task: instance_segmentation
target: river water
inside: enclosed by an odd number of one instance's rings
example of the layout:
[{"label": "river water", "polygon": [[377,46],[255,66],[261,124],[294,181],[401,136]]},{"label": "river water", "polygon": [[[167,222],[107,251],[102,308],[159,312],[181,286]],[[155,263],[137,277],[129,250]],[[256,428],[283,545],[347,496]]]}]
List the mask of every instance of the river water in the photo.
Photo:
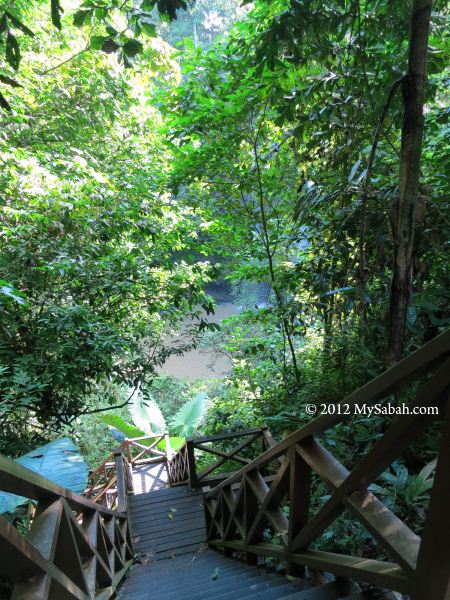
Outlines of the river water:
[{"label": "river water", "polygon": [[[159,373],[194,381],[198,379],[217,378],[226,375],[232,368],[232,361],[227,357],[206,349],[194,349],[181,356],[171,356],[159,371]],[[224,282],[207,285],[207,291],[214,299],[216,303],[215,315],[206,317],[208,321],[220,324],[223,320],[238,313],[243,307],[234,298],[228,285]],[[249,307],[257,306],[262,307],[267,305],[270,289],[267,284],[254,284],[249,283],[240,285],[240,296],[245,305]]]},{"label": "river water", "polygon": [[[214,378],[224,376],[231,369],[232,364],[229,358],[205,349],[193,349],[180,356],[170,356],[160,371],[161,374],[169,375],[194,381],[198,379]],[[215,314],[208,317],[208,321],[220,324],[222,320],[234,315],[238,312],[238,307],[231,301],[217,303]]]}]

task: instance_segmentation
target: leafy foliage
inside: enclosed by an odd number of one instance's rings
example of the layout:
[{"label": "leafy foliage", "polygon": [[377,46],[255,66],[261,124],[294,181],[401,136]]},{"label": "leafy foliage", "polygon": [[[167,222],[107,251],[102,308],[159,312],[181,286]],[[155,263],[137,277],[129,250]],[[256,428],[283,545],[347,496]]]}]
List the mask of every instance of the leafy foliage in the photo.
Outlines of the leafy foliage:
[{"label": "leafy foliage", "polygon": [[104,423],[110,426],[115,428],[124,434],[128,438],[132,438],[144,436],[145,434],[144,430],[131,424],[127,422],[121,417],[117,415],[109,414],[105,414],[100,417],[100,420]]},{"label": "leafy foliage", "polygon": [[146,433],[161,433],[165,431],[166,427],[166,422],[162,413],[159,407],[153,399],[147,395],[137,394],[130,406],[130,412],[134,423]]},{"label": "leafy foliage", "polygon": [[[108,54],[117,54],[118,60],[126,67],[132,67],[136,56],[144,52],[144,45],[138,38],[143,34],[150,37],[156,37],[156,25],[154,9],[163,20],[171,21],[177,18],[177,10],[188,8],[185,0],[131,0],[107,2],[103,0],[96,2],[92,0],[84,0],[70,17],[63,20],[63,8],[60,0],[49,0],[50,8],[49,14],[52,25],[59,31],[69,26],[70,20],[78,29],[88,25],[90,30],[87,42],[83,52],[90,50],[100,50]],[[35,38],[35,30],[40,31],[35,17],[45,15],[38,2],[26,2],[22,1],[14,3],[13,8],[9,2],[4,3],[6,7],[0,6],[0,46],[4,46],[5,61],[13,71],[18,72],[22,57],[22,42],[22,37]],[[0,73],[0,82],[11,87],[20,87],[19,83],[8,75]],[[11,111],[11,105],[2,93],[0,93],[0,107]],[[115,27],[111,23],[120,24]]]},{"label": "leafy foliage", "polygon": [[208,398],[207,393],[199,393],[184,404],[181,407],[173,416],[170,422],[170,429],[177,432],[178,435],[185,437],[192,435],[198,428],[203,418]]},{"label": "leafy foliage", "polygon": [[[239,396],[247,396],[247,412],[264,411],[268,416],[285,409],[298,414],[305,400],[334,401],[383,370],[387,354],[386,340],[392,271],[402,109],[400,95],[394,96],[381,130],[370,175],[369,168],[375,135],[390,92],[407,67],[408,14],[400,4],[392,10],[384,3],[351,1],[344,8],[341,3],[279,2],[257,2],[245,21],[238,23],[226,40],[206,52],[187,43],[182,82],[165,104],[170,146],[176,157],[172,172],[172,185],[180,198],[188,198],[208,216],[203,245],[227,261],[228,278],[236,283],[248,282],[271,287],[265,306],[252,306],[228,322],[224,330],[213,337],[215,348],[233,358],[235,367],[222,397],[217,399],[217,427],[226,413],[237,423]],[[448,326],[448,302],[444,291],[447,274],[435,242],[448,238],[448,193],[444,175],[449,161],[433,162],[436,137],[448,129],[448,112],[442,109],[447,99],[440,86],[449,76],[443,57],[449,54],[448,39],[442,35],[449,15],[439,3],[432,22],[425,139],[420,202],[415,234],[413,294],[408,319],[407,352]],[[422,294],[433,300],[422,302]]]},{"label": "leafy foliage", "polygon": [[[32,92],[43,104],[28,112],[29,91],[19,90],[14,115],[4,117],[1,142],[0,208],[1,212],[0,304],[2,337],[0,341],[2,406],[0,419],[7,430],[32,410],[40,424],[60,426],[72,422],[80,413],[89,412],[88,399],[96,384],[109,380],[132,387],[153,377],[155,371],[172,352],[180,354],[193,343],[202,307],[211,309],[211,301],[202,288],[212,273],[208,262],[188,263],[179,255],[195,242],[197,228],[203,222],[198,212],[183,204],[174,204],[168,194],[159,194],[167,174],[168,154],[161,150],[160,117],[155,109],[145,106],[126,73],[108,71],[106,57],[85,55],[78,63],[68,63],[47,77],[33,83]],[[163,334],[167,336],[188,316],[193,324],[175,344],[163,343]],[[36,57],[27,55],[24,59],[23,72],[36,67]],[[116,400],[113,394],[104,398],[106,404]],[[51,36],[47,42],[49,51],[55,47]],[[150,72],[140,77],[150,85]],[[124,140],[124,131],[133,133]]]},{"label": "leafy foliage", "polygon": [[[116,415],[107,414],[100,417],[100,420],[104,423],[114,428],[123,433],[125,437],[130,438],[145,436],[147,432],[127,422],[122,418]],[[168,438],[173,451],[178,451],[184,443],[184,438],[175,435]],[[161,450],[165,450],[165,441],[160,441],[157,446]],[[148,446],[152,443],[152,440],[141,440],[140,444]]]}]

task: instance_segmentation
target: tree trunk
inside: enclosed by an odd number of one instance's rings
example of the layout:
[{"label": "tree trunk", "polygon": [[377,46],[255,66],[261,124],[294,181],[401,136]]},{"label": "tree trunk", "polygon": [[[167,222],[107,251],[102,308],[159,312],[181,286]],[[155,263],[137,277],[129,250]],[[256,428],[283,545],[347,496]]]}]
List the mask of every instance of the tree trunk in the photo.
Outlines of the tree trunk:
[{"label": "tree trunk", "polygon": [[403,358],[407,312],[411,297],[412,285],[413,251],[416,207],[418,195],[420,162],[424,123],[423,108],[426,79],[427,50],[432,4],[432,0],[413,0],[409,48],[408,71],[403,83],[403,99],[404,109],[401,144],[399,197],[396,209],[396,228],[394,232],[394,260],[390,304],[389,341],[387,356],[388,365]]}]

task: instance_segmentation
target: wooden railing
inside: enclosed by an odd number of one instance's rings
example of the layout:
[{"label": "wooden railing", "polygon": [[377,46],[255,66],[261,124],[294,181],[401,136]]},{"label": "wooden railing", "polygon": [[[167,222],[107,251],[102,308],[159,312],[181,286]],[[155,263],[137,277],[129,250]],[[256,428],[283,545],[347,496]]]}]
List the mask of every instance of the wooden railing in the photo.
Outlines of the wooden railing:
[{"label": "wooden railing", "polygon": [[125,461],[120,451],[114,455],[116,474],[115,511],[59,486],[11,460],[0,455],[0,490],[20,495],[36,502],[35,513],[28,533],[24,535],[0,515],[0,576],[13,586],[12,600],[105,600],[114,596],[117,587],[133,560],[132,546],[126,511],[127,507],[127,481]]},{"label": "wooden railing", "polygon": [[[170,454],[170,446],[168,434],[164,433],[133,438],[127,438],[117,449],[110,453],[98,467],[89,473],[88,486],[84,493],[86,497],[109,508],[115,508],[117,500],[117,455],[124,456],[124,471],[129,491],[133,491],[132,466],[139,464],[153,462],[164,462]],[[159,442],[165,442],[165,451],[157,449]],[[151,442],[148,446],[142,442]]]},{"label": "wooden railing", "polygon": [[[422,538],[417,535],[376,497],[367,489],[424,431],[431,422],[442,420],[448,400],[450,387],[450,331],[447,331],[337,404],[334,413],[318,417],[244,466],[205,495],[208,543],[229,553],[237,551],[244,554],[250,563],[260,556],[274,557],[286,563],[292,574],[301,571],[306,566],[411,595],[412,600],[450,600],[450,409],[445,419],[435,477]],[[386,399],[391,394],[400,392],[411,384],[416,391],[414,399],[408,405],[410,413],[396,416],[386,426],[383,436],[372,444],[371,449],[349,470],[318,440],[320,435],[348,418],[342,412],[353,414],[353,406],[372,405]],[[393,562],[332,553],[314,549],[313,545],[345,509],[370,532]],[[319,478],[329,489],[329,499],[311,515],[311,488]],[[423,413],[425,407],[438,407],[439,414],[414,414],[417,408]],[[263,531],[271,531],[277,543],[266,543]],[[275,476],[264,478],[264,471],[272,466]]]},{"label": "wooden railing", "polygon": [[[253,449],[252,457],[257,455],[274,445],[275,441],[266,427],[262,427],[238,432],[225,433],[197,438],[188,438],[180,450],[168,462],[168,475],[170,485],[176,485],[188,482],[192,488],[200,487],[214,484],[230,476],[230,468],[236,471],[236,465],[246,465],[251,462],[251,458],[242,455],[242,451],[248,451]],[[210,455],[218,458],[198,472],[199,454],[205,456]],[[234,440],[241,440],[235,447],[229,448],[230,442]],[[259,439],[258,451],[254,452],[254,443]],[[228,466],[228,472],[216,472]]]}]

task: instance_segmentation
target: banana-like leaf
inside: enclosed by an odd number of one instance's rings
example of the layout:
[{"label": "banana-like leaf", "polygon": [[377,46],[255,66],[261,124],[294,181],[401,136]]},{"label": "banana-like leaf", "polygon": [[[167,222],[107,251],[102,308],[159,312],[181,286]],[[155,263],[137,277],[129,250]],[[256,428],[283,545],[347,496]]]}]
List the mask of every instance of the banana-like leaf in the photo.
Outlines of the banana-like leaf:
[{"label": "banana-like leaf", "polygon": [[[34,450],[16,459],[16,462],[57,484],[81,495],[86,488],[88,476],[88,467],[80,454],[78,449],[69,438],[62,438],[49,443]],[[28,502],[28,498],[21,497],[10,493],[0,492],[0,513],[12,512],[20,505]]]},{"label": "banana-like leaf", "polygon": [[209,398],[206,393],[199,393],[184,404],[181,407],[175,414],[172,419],[170,425],[170,429],[175,433],[181,436],[191,436],[200,424],[204,415]]},{"label": "banana-like leaf", "polygon": [[149,397],[145,397],[141,394],[137,394],[130,405],[130,412],[136,426],[148,433],[163,433],[167,428],[166,422],[160,409],[154,400]]},{"label": "banana-like leaf", "polygon": [[[182,447],[185,442],[185,438],[181,437],[174,436],[170,436],[169,438],[170,444],[171,447],[174,452],[176,452]],[[157,446],[160,450],[164,450],[165,448],[165,444],[164,442],[160,442]]]},{"label": "banana-like leaf", "polygon": [[[111,414],[105,414],[100,416],[100,420],[104,423],[119,430],[128,438],[132,438],[144,436],[145,432],[141,429],[125,421],[124,419],[117,415]],[[146,445],[150,444],[144,440],[142,443]]]},{"label": "banana-like leaf", "polygon": [[[144,431],[127,422],[119,416],[115,415],[102,415],[100,418],[101,421],[124,434],[126,438],[140,437],[146,435]],[[176,452],[181,448],[185,441],[183,437],[170,436],[169,439],[172,450]],[[157,444],[157,448],[161,450],[165,450],[165,441],[163,440]],[[154,440],[141,440],[139,443],[147,446],[151,444]]]}]

